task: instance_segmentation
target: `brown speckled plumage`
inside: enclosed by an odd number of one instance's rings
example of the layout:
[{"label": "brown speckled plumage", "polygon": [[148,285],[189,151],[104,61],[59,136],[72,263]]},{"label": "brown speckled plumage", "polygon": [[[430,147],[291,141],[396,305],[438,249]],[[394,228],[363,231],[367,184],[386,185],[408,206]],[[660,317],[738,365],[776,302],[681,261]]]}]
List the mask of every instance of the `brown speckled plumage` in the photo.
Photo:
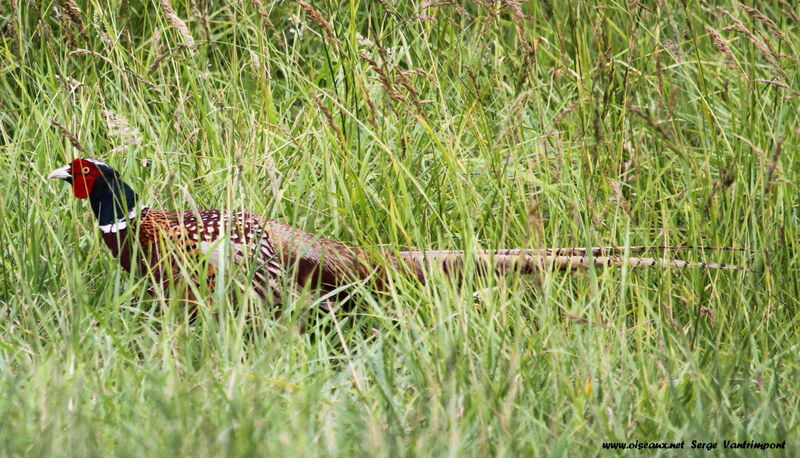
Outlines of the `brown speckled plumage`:
[{"label": "brown speckled plumage", "polygon": [[143,209],[140,215],[123,230],[104,234],[103,239],[114,255],[118,257],[123,267],[128,270],[135,266],[140,272],[152,276],[154,281],[164,287],[184,280],[186,269],[202,265],[204,272],[200,276],[208,290],[213,289],[216,276],[221,264],[233,260],[242,263],[247,259],[254,268],[252,275],[254,288],[262,295],[275,290],[276,280],[284,271],[271,242],[271,230],[262,217],[251,213],[214,210],[182,211]]}]

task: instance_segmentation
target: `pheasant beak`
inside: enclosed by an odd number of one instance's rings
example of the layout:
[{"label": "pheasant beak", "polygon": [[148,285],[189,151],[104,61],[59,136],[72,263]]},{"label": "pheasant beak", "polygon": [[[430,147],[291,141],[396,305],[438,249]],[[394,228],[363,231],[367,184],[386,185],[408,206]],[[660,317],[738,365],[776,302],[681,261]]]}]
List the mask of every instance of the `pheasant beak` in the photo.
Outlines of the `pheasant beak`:
[{"label": "pheasant beak", "polygon": [[54,170],[46,177],[49,179],[62,179],[68,182],[72,182],[72,175],[70,172],[71,167],[72,166],[68,165]]}]

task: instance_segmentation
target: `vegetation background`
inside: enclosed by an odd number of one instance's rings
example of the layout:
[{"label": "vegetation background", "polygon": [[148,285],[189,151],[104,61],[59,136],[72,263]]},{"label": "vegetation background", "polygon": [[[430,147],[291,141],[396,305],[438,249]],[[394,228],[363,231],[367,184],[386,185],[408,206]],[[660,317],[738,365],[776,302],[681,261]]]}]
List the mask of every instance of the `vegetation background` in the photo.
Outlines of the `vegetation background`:
[{"label": "vegetation background", "polygon": [[[673,1],[369,1],[7,0],[0,2],[0,163],[0,440],[4,455],[435,455],[595,455],[604,441],[787,441],[785,454],[800,454],[800,369],[798,335],[798,123],[800,15],[796,2]],[[680,253],[686,259],[743,263],[749,271],[591,269],[584,273],[547,272],[536,278],[469,278],[459,286],[439,278],[422,287],[396,275],[387,295],[354,284],[352,313],[320,317],[303,333],[296,303],[278,317],[245,292],[228,301],[216,290],[193,325],[169,299],[147,295],[147,285],[123,273],[101,242],[87,204],[72,198],[66,185],[45,180],[46,173],[81,154],[112,163],[152,208],[243,208],[283,220],[306,230],[362,246],[458,248],[684,244],[742,247],[751,253]]]}]

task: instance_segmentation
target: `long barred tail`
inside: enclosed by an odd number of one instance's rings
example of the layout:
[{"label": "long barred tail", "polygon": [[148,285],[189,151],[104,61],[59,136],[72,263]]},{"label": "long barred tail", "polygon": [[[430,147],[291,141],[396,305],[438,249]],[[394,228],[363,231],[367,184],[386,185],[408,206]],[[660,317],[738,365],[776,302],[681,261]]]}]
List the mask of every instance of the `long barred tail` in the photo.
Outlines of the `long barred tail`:
[{"label": "long barred tail", "polygon": [[[567,270],[587,268],[591,265],[598,267],[620,267],[624,265],[633,268],[662,267],[714,269],[719,270],[742,270],[742,267],[735,265],[686,261],[663,258],[641,257],[625,257],[618,254],[637,253],[649,250],[687,250],[691,249],[723,251],[747,251],[742,249],[732,248],[698,247],[655,247],[636,246],[632,247],[558,248],[534,249],[488,250],[479,251],[473,254],[478,270],[490,269],[503,272],[512,271],[523,273],[531,273],[548,269]],[[464,252],[455,250],[442,251],[407,251],[399,253],[399,257],[422,278],[424,274],[424,267],[429,265],[441,268],[447,274],[461,271],[465,256]]]},{"label": "long barred tail", "polygon": [[[740,252],[749,252],[752,250],[730,247],[688,246],[630,246],[626,247],[610,246],[592,247],[588,248],[582,247],[558,248],[524,249],[482,250],[478,252],[482,255],[489,255],[493,254],[497,255],[528,256],[586,256],[590,253],[594,256],[607,256],[618,255],[628,253],[642,253],[648,251],[717,251]],[[425,251],[426,255],[444,255],[458,253],[462,252],[455,250]],[[407,253],[411,255],[421,251],[407,251],[402,253]]]}]

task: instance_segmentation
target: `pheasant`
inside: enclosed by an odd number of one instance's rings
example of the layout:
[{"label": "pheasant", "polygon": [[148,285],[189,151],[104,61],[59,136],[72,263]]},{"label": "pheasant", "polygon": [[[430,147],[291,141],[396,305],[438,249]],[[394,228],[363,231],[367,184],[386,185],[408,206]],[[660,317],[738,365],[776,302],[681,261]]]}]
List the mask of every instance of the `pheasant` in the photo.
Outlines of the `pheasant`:
[{"label": "pheasant", "polygon": [[[135,193],[108,164],[96,159],[81,157],[50,173],[47,178],[62,179],[70,183],[75,197],[89,200],[104,242],[125,270],[149,274],[155,282],[167,287],[187,275],[186,260],[207,261],[196,263],[207,270],[201,274],[192,270],[195,281],[213,285],[219,271],[230,261],[251,266],[252,286],[263,297],[270,295],[276,302],[280,302],[279,279],[284,275],[293,274],[292,282],[298,289],[309,284],[328,294],[349,283],[373,277],[380,288],[388,268],[405,271],[420,281],[426,281],[426,274],[435,266],[450,275],[459,275],[465,256],[461,250],[380,252],[351,246],[294,228],[287,224],[248,212],[220,210],[161,210],[140,206]],[[476,268],[480,272],[491,270],[530,273],[546,268],[566,270],[590,266],[621,266],[624,261],[631,267],[671,266],[677,268],[740,269],[733,265],[692,262],[659,258],[633,257],[624,258],[619,254],[640,252],[653,247],[564,248],[488,250],[475,253]],[[684,249],[688,247],[658,247],[662,249]],[[192,296],[191,289],[186,289],[185,294]]]}]

